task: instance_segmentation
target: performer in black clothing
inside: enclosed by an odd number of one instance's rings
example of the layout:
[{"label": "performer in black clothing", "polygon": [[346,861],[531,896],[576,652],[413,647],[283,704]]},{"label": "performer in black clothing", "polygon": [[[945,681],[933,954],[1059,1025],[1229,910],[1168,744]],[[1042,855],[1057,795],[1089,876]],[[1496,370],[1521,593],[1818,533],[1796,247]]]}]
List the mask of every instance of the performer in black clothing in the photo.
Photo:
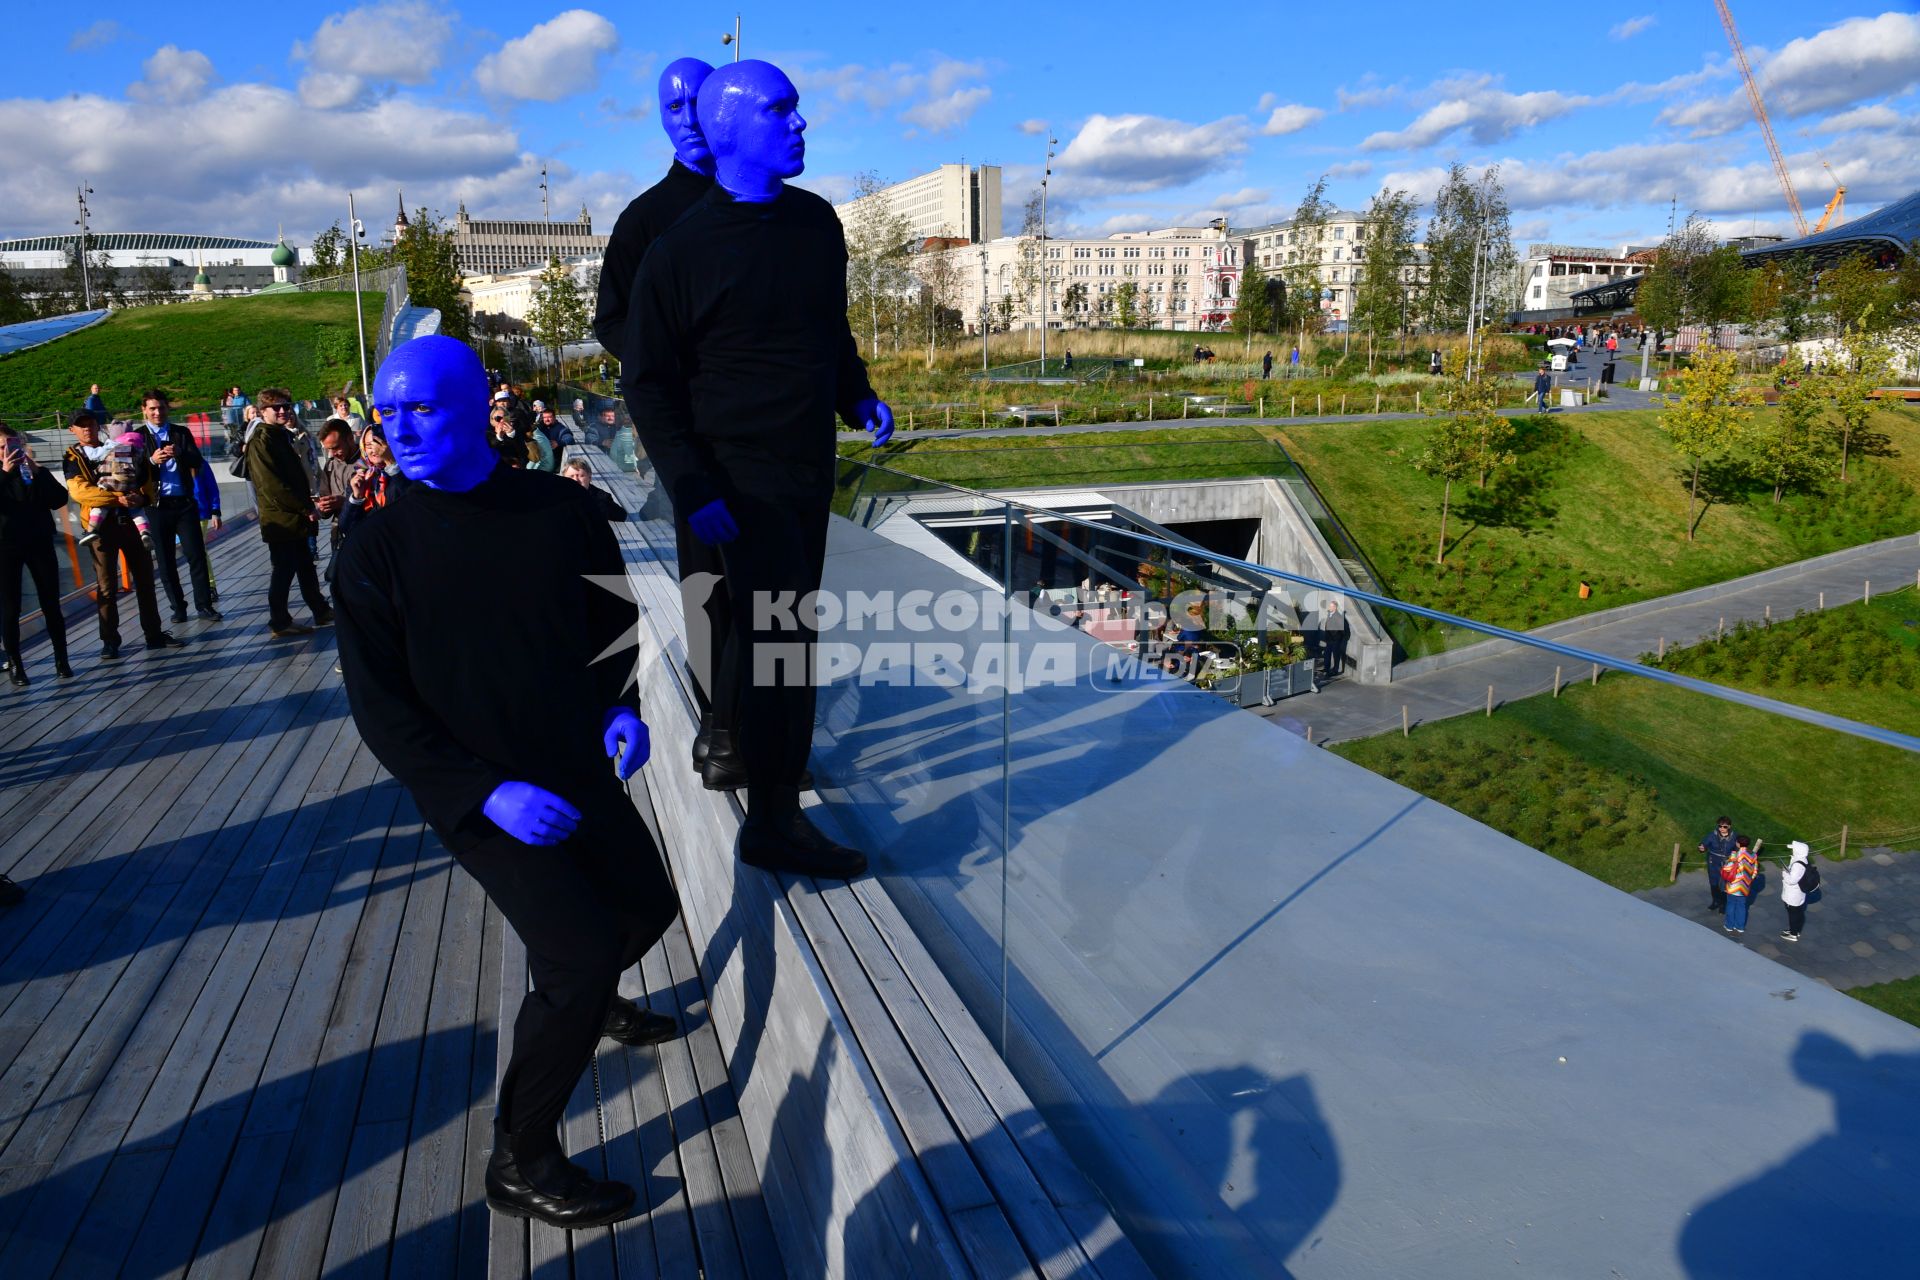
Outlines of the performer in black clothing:
[{"label": "performer in black clothing", "polygon": [[[640,263],[654,240],[712,188],[714,161],[699,126],[696,111],[698,90],[714,69],[704,61],[691,57],[676,60],[665,69],[658,82],[659,121],[674,146],[675,158],[666,176],[631,202],[616,223],[604,255],[594,327],[601,344],[625,363],[630,295]],[[705,699],[692,753],[692,765],[714,789],[731,789],[744,783],[744,768],[733,741],[734,706],[731,700],[716,714],[712,695],[725,641],[733,626],[719,549],[695,537],[676,507],[675,522],[677,564],[682,590],[683,613],[689,623],[688,654],[697,693]],[[717,730],[719,751],[713,750]]]},{"label": "performer in black clothing", "polygon": [[752,865],[841,877],[865,870],[864,855],[828,840],[798,810],[798,789],[812,741],[813,692],[804,661],[776,672],[769,663],[810,651],[814,633],[795,614],[745,608],[750,599],[802,599],[819,586],[836,464],[835,416],[874,432],[879,443],[892,433],[892,413],[873,393],[846,321],[846,248],[838,220],[825,200],[783,183],[803,168],[805,126],[791,81],[770,63],[747,61],[718,68],[702,87],[700,122],[716,160],[717,186],[655,242],[635,279],[623,386],[637,431],[676,509],[700,541],[720,545],[735,618],[713,698],[719,707],[739,688],[738,738],[749,784],[749,814],[741,835],[741,856]]},{"label": "performer in black clothing", "polygon": [[22,571],[31,578],[49,639],[58,677],[72,678],[55,553],[55,528],[51,513],[65,508],[70,497],[64,485],[47,469],[31,462],[24,438],[4,423],[0,423],[0,643],[8,660],[8,676],[15,687],[30,683],[21,654],[20,617],[23,604]]},{"label": "performer in black clothing", "polygon": [[[658,940],[677,912],[677,899],[652,839],[622,785],[648,754],[646,729],[631,701],[629,665],[594,658],[632,636],[639,614],[624,586],[624,564],[608,526],[577,483],[505,466],[487,445],[485,374],[470,347],[435,335],[398,347],[379,371],[374,396],[399,465],[415,483],[405,501],[368,513],[343,543],[337,579],[339,646],[349,703],[362,736],[467,872],[478,880],[527,947],[533,986],[515,1019],[512,1055],[503,1078],[486,1189],[492,1208],[573,1228],[611,1222],[632,1210],[633,1188],[597,1180],[565,1159],[556,1130],[565,1106],[602,1033],[630,1044],[656,1043],[677,1033],[674,1023],[617,997],[617,979]],[[537,654],[557,679],[532,684],[502,678],[493,664],[470,660],[479,636],[505,653]]]}]

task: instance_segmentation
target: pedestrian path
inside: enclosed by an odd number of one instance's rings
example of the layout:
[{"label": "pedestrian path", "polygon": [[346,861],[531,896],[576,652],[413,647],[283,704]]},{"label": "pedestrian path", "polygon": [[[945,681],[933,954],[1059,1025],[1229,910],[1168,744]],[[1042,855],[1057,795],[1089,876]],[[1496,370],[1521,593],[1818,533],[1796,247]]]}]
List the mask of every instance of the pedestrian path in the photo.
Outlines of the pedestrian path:
[{"label": "pedestrian path", "polygon": [[[1790,618],[1795,612],[1834,608],[1900,588],[1912,589],[1920,569],[1920,537],[1905,536],[1838,552],[1729,581],[1543,627],[1530,634],[1618,659],[1633,660],[1666,646],[1687,645],[1744,621],[1752,623]],[[1446,656],[1444,666],[1395,677],[1389,686],[1363,686],[1345,679],[1332,682],[1317,693],[1288,699],[1261,713],[1319,742],[1356,739],[1402,728],[1404,707],[1407,722],[1415,725],[1486,710],[1490,686],[1494,706],[1554,689],[1557,674],[1563,684],[1591,679],[1591,668],[1570,666],[1564,656],[1492,640]]]},{"label": "pedestrian path", "polygon": [[[1785,912],[1777,890],[1778,865],[1765,866],[1766,882],[1754,899],[1746,933],[1735,941],[1794,970],[1841,990],[1920,975],[1920,851],[1897,852],[1886,848],[1869,848],[1861,858],[1838,863],[1816,855],[1822,883],[1798,943],[1788,942],[1778,936],[1785,927]],[[1636,896],[1717,932],[1723,932],[1720,915],[1708,909],[1708,890],[1700,870],[1690,870],[1673,886],[1639,892]]]}]

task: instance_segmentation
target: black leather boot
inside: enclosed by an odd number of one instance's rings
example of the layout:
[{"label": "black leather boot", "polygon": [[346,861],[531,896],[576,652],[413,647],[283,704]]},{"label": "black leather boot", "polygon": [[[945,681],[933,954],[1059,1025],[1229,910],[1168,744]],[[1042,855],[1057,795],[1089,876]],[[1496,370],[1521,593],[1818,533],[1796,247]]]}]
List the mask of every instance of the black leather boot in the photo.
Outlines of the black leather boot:
[{"label": "black leather boot", "polygon": [[603,1226],[626,1218],[633,1210],[637,1195],[632,1187],[622,1182],[595,1180],[583,1169],[558,1154],[540,1157],[532,1168],[523,1170],[514,1159],[508,1137],[496,1121],[494,1149],[485,1176],[487,1204],[495,1211],[512,1216],[537,1219],[564,1230]]},{"label": "black leather boot", "polygon": [[692,767],[696,773],[703,772],[705,763],[709,756],[713,729],[712,715],[710,711],[702,714],[697,732],[692,744]]},{"label": "black leather boot", "polygon": [[740,860],[753,867],[843,880],[865,873],[868,863],[865,854],[828,838],[805,815],[796,805],[773,805],[764,817],[758,812],[761,806],[750,804],[748,816],[739,833]]},{"label": "black leather boot", "polygon": [[701,769],[703,785],[709,790],[734,791],[747,785],[747,772],[744,759],[739,753],[736,735],[728,729],[714,728],[710,734],[708,752]]},{"label": "black leather boot", "polygon": [[616,996],[609,1010],[602,1032],[603,1036],[629,1046],[644,1046],[663,1043],[676,1037],[680,1029],[674,1019],[640,1007],[631,1000]]}]

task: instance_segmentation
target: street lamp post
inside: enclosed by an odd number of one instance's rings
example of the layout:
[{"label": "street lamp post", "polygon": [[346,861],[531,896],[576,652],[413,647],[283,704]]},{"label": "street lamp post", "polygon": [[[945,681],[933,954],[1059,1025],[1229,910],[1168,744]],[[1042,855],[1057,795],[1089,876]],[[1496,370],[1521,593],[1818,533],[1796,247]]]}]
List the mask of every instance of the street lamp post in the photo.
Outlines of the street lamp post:
[{"label": "street lamp post", "polygon": [[366,361],[366,346],[363,307],[357,249],[358,241],[364,234],[364,228],[356,216],[353,193],[349,192],[349,230],[350,255],[358,337],[359,362],[361,374],[361,394],[369,398],[370,404],[371,391]]},{"label": "street lamp post", "polygon": [[1049,321],[1049,287],[1051,267],[1049,259],[1047,213],[1048,187],[1057,140],[1048,129],[1047,134],[1047,149],[1041,185],[1041,269],[1040,292],[1041,330],[1040,373],[1043,378],[1046,373],[1047,349],[1047,333]]},{"label": "street lamp post", "polygon": [[979,320],[982,343],[982,368],[984,374],[988,369],[988,316],[989,312],[988,291],[988,251],[983,247],[979,252],[981,268],[982,289]]},{"label": "street lamp post", "polygon": [[737,12],[735,22],[734,31],[730,34],[723,33],[721,40],[723,47],[730,45],[733,49],[735,62],[740,62],[740,43],[741,21],[740,16]]}]

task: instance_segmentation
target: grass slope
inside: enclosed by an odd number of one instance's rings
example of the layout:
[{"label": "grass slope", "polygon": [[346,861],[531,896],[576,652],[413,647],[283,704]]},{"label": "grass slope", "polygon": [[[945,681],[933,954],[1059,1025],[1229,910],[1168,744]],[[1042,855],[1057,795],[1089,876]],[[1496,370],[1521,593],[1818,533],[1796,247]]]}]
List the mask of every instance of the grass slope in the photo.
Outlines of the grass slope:
[{"label": "grass slope", "polygon": [[[1503,706],[1491,717],[1468,716],[1420,727],[1408,739],[1395,735],[1336,745],[1333,750],[1625,890],[1665,884],[1673,843],[1690,852],[1714,817],[1724,812],[1776,851],[1795,838],[1818,841],[1849,824],[1855,852],[1876,835],[1911,829],[1920,818],[1920,772],[1910,754],[1743,707],[1626,677],[1611,677],[1596,687],[1574,685],[1556,701],[1549,694]],[[1910,589],[1860,605],[1728,634],[1727,639],[1669,652],[1665,667],[1909,733],[1920,733],[1920,601]]]},{"label": "grass slope", "polygon": [[[122,309],[100,324],[59,341],[0,359],[0,409],[16,422],[73,410],[84,400],[89,384],[99,382],[110,411],[138,416],[134,398],[153,385],[165,389],[182,409],[215,407],[228,386],[239,384],[251,395],[261,386],[281,385],[303,398],[334,390],[360,375],[355,352],[355,319],[352,293],[309,293],[212,300],[208,302]],[[383,295],[363,294],[370,323],[379,318]]]},{"label": "grass slope", "polygon": [[[1455,485],[1446,564],[1433,565],[1443,484],[1413,467],[1431,427],[1418,421],[1290,426],[1278,433],[1395,594],[1414,602],[1522,630],[1588,612],[1717,582],[1806,557],[1920,529],[1920,418],[1909,409],[1879,410],[1870,429],[1881,437],[1881,456],[1857,460],[1849,484],[1830,483],[1818,494],[1792,494],[1776,508],[1769,491],[1725,473],[1710,476],[1715,498],[1699,521],[1695,542],[1686,540],[1687,495],[1683,468],[1650,410],[1529,419],[1522,424],[1517,463],[1483,492],[1470,482]],[[1447,646],[1443,636],[1403,618],[1402,645],[1412,657]],[[1577,597],[1582,580],[1594,587],[1591,599]]]},{"label": "grass slope", "polygon": [[1846,993],[1895,1017],[1920,1027],[1920,977],[1906,979],[1853,988]]}]

